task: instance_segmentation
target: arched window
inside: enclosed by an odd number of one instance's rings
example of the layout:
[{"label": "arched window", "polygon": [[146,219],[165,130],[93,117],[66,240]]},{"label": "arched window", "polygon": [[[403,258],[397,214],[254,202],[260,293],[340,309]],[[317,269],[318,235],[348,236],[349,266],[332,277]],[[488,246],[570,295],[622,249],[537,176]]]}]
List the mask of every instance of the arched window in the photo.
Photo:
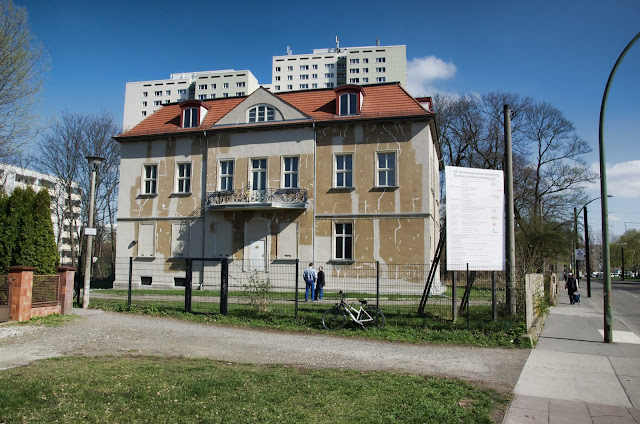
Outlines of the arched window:
[{"label": "arched window", "polygon": [[275,110],[273,107],[265,105],[260,105],[249,109],[248,114],[247,123],[275,121]]}]

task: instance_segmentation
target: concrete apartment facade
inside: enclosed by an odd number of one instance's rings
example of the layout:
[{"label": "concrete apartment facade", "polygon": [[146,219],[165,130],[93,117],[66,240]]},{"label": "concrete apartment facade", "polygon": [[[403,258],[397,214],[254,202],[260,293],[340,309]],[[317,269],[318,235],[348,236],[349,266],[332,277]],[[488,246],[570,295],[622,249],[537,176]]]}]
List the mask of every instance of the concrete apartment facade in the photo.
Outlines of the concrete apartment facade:
[{"label": "concrete apartment facade", "polygon": [[243,95],[253,92],[259,86],[256,77],[249,71],[236,71],[231,69],[229,70],[177,73],[171,74],[169,79],[132,82],[126,83],[123,119],[123,132],[131,129],[166,104],[175,103],[193,99],[205,99]]},{"label": "concrete apartment facade", "polygon": [[182,285],[185,276],[184,257],[228,258],[243,264],[243,269],[265,271],[278,264],[299,260],[357,266],[362,262],[427,264],[432,260],[439,236],[439,156],[435,115],[396,83],[276,93],[260,88],[248,96],[198,100],[166,105],[131,130],[116,137],[122,151],[119,198],[117,255],[115,288],[128,286],[129,256],[134,260],[133,285],[166,288]]},{"label": "concrete apartment facade", "polygon": [[0,164],[0,183],[4,192],[10,194],[17,188],[26,189],[30,187],[36,192],[46,188],[51,198],[51,217],[61,265],[72,265],[72,248],[77,258],[80,248],[79,234],[81,226],[81,210],[82,206],[81,191],[77,183],[72,184],[71,200],[68,196],[67,191],[63,185],[56,177],[12,165]]},{"label": "concrete apartment facade", "polygon": [[407,75],[406,46],[402,45],[394,46],[379,46],[357,47],[322,49],[314,49],[312,54],[274,56],[272,66],[272,89],[275,93],[305,89],[332,88],[347,84],[355,84],[362,85],[389,82],[398,82],[406,88]]}]

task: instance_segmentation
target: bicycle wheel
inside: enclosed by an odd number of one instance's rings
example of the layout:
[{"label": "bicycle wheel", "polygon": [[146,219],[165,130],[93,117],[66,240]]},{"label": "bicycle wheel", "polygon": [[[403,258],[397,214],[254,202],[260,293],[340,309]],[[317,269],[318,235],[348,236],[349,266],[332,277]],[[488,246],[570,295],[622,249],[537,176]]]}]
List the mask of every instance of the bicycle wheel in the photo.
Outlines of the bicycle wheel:
[{"label": "bicycle wheel", "polygon": [[381,309],[374,307],[367,307],[366,311],[372,319],[366,321],[362,323],[365,328],[376,328],[380,329],[384,327],[385,322],[385,318],[383,313]]},{"label": "bicycle wheel", "polygon": [[323,325],[325,329],[330,330],[338,330],[344,327],[346,319],[345,312],[340,308],[335,306],[324,312],[322,320]]}]

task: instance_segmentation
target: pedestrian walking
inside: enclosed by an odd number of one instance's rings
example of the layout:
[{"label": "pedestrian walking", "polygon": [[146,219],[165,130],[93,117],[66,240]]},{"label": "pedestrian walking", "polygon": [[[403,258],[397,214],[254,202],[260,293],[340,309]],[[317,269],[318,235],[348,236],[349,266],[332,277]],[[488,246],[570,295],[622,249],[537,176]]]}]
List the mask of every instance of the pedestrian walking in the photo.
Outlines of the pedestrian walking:
[{"label": "pedestrian walking", "polygon": [[571,305],[575,303],[575,298],[574,296],[578,289],[577,282],[573,274],[573,273],[570,272],[565,283],[565,289],[567,289]]},{"label": "pedestrian walking", "polygon": [[305,301],[306,302],[308,301],[310,296],[312,303],[314,300],[315,292],[314,285],[316,281],[317,277],[317,273],[313,267],[313,263],[309,263],[309,267],[303,272],[303,278],[306,284]]},{"label": "pedestrian walking", "polygon": [[323,288],[325,284],[325,275],[322,266],[319,266],[317,276],[317,280],[315,294],[315,300],[322,300],[323,296]]}]

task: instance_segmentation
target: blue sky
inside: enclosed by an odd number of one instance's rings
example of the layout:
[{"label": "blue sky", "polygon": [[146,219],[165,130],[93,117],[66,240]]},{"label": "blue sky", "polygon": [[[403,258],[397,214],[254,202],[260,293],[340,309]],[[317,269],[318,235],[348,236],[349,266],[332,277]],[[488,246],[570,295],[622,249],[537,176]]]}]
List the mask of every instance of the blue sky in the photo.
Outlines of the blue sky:
[{"label": "blue sky", "polygon": [[[406,44],[412,94],[454,93],[459,95],[497,91],[510,91],[555,105],[575,124],[579,135],[589,141],[594,151],[585,158],[598,169],[598,120],[604,86],[614,63],[625,46],[640,30],[640,2],[636,0],[542,0],[534,2],[511,1],[332,1],[225,2],[125,1],[75,1],[13,0],[28,10],[31,28],[50,55],[51,65],[39,108],[44,119],[64,111],[76,113],[110,112],[120,123],[122,118],[125,82],[168,78],[170,73],[224,69],[251,70],[261,83],[271,83],[271,56],[285,54],[289,45],[295,54],[311,53],[314,48],[334,47],[336,34],[342,46],[373,46],[378,38],[382,45]],[[609,199],[610,231],[619,235],[627,228],[640,229],[640,76],[640,41],[628,53],[619,70],[609,96],[605,133],[609,191],[616,197]],[[599,201],[589,204],[589,220],[595,231],[600,232]],[[593,198],[599,196],[599,185],[589,188]]]}]

